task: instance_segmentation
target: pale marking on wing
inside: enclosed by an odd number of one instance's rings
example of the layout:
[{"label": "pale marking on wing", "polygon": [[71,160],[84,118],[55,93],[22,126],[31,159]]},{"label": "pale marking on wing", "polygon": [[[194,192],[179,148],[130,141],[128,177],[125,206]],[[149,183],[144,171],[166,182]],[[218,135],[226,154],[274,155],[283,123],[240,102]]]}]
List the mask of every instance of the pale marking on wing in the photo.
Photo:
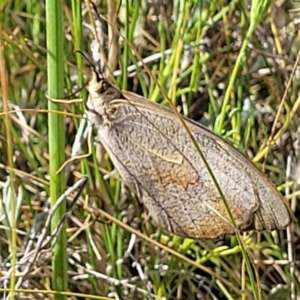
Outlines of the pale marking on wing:
[{"label": "pale marking on wing", "polygon": [[178,158],[173,159],[164,155],[162,155],[156,151],[145,147],[142,145],[135,142],[131,137],[127,136],[128,140],[129,138],[133,144],[145,150],[145,151],[162,159],[169,163],[173,163],[179,165],[184,171],[184,176],[176,176],[176,174],[174,174],[173,169],[165,170],[164,170],[162,174],[158,174],[160,182],[164,188],[171,184],[178,184],[182,186],[186,191],[188,187],[188,185],[193,185],[197,184],[197,181],[192,174],[192,168],[190,165],[189,168],[185,165],[184,157],[180,154],[178,154]]},{"label": "pale marking on wing", "polygon": [[184,158],[181,154],[178,153],[176,156],[176,154],[167,156],[168,155],[164,155],[153,149],[149,148],[146,147],[141,144],[137,143],[132,139],[128,136],[128,137],[132,142],[132,143],[150,153],[168,162],[173,163],[178,165],[182,165]]}]

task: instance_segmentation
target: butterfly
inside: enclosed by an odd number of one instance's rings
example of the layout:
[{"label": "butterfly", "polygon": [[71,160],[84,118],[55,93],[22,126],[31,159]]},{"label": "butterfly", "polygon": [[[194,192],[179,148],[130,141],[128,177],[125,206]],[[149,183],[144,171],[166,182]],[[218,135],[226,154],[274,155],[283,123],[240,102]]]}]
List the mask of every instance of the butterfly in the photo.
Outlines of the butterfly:
[{"label": "butterfly", "polygon": [[[86,111],[88,118],[94,129],[97,141],[101,143],[109,155],[112,162],[128,186],[145,205],[154,221],[162,228],[177,235],[197,239],[212,239],[231,234],[235,231],[223,201],[204,163],[182,124],[172,110],[162,106],[134,93],[120,90],[109,82],[100,74],[94,70],[92,77],[87,87],[89,95],[86,105]],[[243,231],[255,230],[255,231],[283,229],[289,225],[291,218],[289,209],[282,196],[267,176],[263,173],[245,156],[228,142],[200,124],[183,116],[186,123],[197,142],[222,190],[238,230]]]}]

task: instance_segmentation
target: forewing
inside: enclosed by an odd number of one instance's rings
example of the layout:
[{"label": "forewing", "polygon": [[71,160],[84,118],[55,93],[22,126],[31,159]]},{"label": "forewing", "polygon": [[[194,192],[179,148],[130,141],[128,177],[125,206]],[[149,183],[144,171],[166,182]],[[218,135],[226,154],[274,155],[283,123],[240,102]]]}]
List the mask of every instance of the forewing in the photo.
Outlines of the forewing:
[{"label": "forewing", "polygon": [[[136,102],[114,99],[117,111],[112,120],[112,126],[99,129],[98,136],[120,173],[130,186],[135,189],[148,209],[151,215],[161,227],[177,234],[194,238],[214,238],[221,235],[234,233],[234,231],[223,202],[200,157],[181,124],[172,112],[143,99],[139,96]],[[239,229],[272,229],[286,226],[289,216],[286,208],[280,196],[269,181],[241,154],[226,142],[202,127],[197,125],[193,122],[187,121],[205,156],[225,196]],[[281,219],[276,216],[277,209],[282,215]]]}]

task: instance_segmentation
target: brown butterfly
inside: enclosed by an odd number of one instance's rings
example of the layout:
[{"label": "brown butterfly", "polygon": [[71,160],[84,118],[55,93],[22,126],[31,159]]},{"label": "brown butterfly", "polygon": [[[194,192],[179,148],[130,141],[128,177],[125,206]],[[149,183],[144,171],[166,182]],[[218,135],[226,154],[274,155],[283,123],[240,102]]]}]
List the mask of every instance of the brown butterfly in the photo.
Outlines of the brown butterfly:
[{"label": "brown butterfly", "polygon": [[[120,90],[111,84],[95,71],[91,80],[88,85],[89,96],[86,106],[88,118],[96,132],[97,138],[105,148],[115,166],[129,187],[135,192],[145,205],[158,225],[167,230],[178,235],[195,239],[202,238],[215,238],[235,232],[221,197],[194,145],[176,115],[170,110],[145,98],[133,93]],[[283,198],[269,179],[250,161],[241,153],[227,142],[203,126],[185,117],[185,121],[200,147],[216,178],[224,194],[238,229],[242,231],[255,230],[259,231],[266,230],[284,229],[289,225],[291,218],[289,210]]]}]

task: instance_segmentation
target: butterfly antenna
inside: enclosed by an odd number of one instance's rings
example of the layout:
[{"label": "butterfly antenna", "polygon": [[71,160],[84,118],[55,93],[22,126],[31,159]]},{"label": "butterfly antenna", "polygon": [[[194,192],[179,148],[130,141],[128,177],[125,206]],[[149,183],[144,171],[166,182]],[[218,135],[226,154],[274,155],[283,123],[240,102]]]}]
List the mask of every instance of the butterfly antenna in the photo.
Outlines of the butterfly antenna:
[{"label": "butterfly antenna", "polygon": [[75,53],[78,53],[82,55],[89,64],[91,67],[93,71],[96,75],[97,76],[97,80],[100,81],[103,76],[102,72],[98,69],[95,65],[85,53],[80,50],[75,50]]}]

